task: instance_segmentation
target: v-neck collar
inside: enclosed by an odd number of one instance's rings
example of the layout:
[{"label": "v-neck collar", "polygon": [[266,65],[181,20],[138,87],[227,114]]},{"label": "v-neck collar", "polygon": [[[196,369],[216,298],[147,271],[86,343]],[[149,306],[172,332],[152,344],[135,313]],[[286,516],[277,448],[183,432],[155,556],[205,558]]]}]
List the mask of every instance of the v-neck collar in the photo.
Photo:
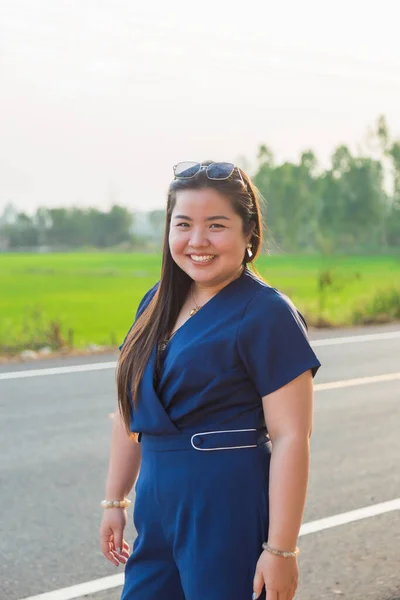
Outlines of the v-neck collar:
[{"label": "v-neck collar", "polygon": [[201,319],[205,312],[209,311],[212,306],[216,300],[221,298],[221,295],[225,294],[227,289],[232,290],[233,286],[245,278],[246,275],[251,274],[246,264],[245,267],[239,277],[238,277],[230,282],[222,288],[213,296],[197,311],[182,324],[174,333],[170,339],[166,347],[163,352],[163,354],[167,352],[169,346],[180,332],[190,323],[196,322],[196,318]]},{"label": "v-neck collar", "polygon": [[[240,276],[232,281],[222,288],[209,300],[204,304],[202,308],[180,326],[176,331],[158,358],[156,348],[154,348],[154,360],[151,366],[151,370],[153,374],[154,390],[158,396],[161,392],[166,378],[174,361],[179,353],[183,351],[187,343],[192,342],[199,332],[209,325],[210,319],[211,311],[219,308],[226,295],[232,293],[236,290],[240,289],[240,286],[245,284],[249,277],[253,279],[254,275],[246,265]],[[156,374],[156,368],[157,360],[160,361],[158,376]]]}]

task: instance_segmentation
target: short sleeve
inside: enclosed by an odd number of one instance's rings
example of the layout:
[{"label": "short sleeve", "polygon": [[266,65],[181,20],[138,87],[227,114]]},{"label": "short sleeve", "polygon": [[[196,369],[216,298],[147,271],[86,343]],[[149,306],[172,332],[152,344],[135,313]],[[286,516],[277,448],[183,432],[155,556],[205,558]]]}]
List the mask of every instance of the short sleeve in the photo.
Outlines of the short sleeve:
[{"label": "short sleeve", "polygon": [[307,324],[303,316],[287,296],[274,288],[266,287],[257,293],[247,306],[238,330],[238,350],[249,376],[261,397],[269,394],[290,382],[304,372],[311,369],[314,378],[321,364],[310,345],[307,334]]},{"label": "short sleeve", "polygon": [[136,312],[135,319],[133,323],[127,333],[122,343],[119,347],[119,350],[121,350],[133,326],[138,318],[142,313],[148,305],[155,294],[158,288],[159,282],[157,282],[144,296],[140,302]]}]

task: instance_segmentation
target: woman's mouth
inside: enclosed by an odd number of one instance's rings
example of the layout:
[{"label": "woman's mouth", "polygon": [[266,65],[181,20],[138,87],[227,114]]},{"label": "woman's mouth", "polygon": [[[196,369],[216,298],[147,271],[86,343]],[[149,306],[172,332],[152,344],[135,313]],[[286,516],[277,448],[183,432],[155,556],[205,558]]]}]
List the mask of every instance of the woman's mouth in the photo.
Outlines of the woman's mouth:
[{"label": "woman's mouth", "polygon": [[188,255],[193,262],[197,264],[208,264],[217,256],[215,255],[208,254],[200,255],[195,255],[191,254],[193,255]]}]

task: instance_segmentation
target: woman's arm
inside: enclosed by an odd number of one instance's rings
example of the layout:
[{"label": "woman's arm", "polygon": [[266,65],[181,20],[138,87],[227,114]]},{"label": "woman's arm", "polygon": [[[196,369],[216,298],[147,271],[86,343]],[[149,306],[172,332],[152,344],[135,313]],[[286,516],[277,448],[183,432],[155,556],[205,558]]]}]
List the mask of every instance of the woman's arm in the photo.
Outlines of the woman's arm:
[{"label": "woman's arm", "polygon": [[[141,448],[139,443],[128,435],[120,415],[119,408],[115,411],[112,431],[110,457],[105,496],[106,500],[121,500],[129,494],[137,478],[141,461]],[[127,510],[115,507],[105,509],[100,528],[100,545],[102,552],[106,559],[116,566],[127,561],[130,552],[129,545],[124,539],[123,535],[127,520]]]},{"label": "woman's arm", "polygon": [[285,551],[294,551],[296,546],[304,510],[308,480],[309,466],[309,440],[312,431],[313,417],[313,381],[310,369],[281,388],[263,398],[263,406],[265,419],[272,444],[269,486],[269,529],[268,542],[271,547]]},{"label": "woman's arm", "polygon": [[108,475],[107,477],[105,498],[108,500],[121,500],[129,494],[135,483],[139,472],[141,461],[141,445],[134,439],[129,437],[127,433],[118,408],[117,408],[114,415],[113,426],[112,430],[110,455]]}]

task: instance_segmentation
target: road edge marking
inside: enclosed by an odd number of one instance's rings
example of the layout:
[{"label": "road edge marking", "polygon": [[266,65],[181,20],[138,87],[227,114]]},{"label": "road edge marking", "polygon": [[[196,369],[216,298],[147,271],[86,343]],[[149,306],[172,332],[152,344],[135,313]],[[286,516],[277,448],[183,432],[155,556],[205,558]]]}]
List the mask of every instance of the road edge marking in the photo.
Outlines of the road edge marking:
[{"label": "road edge marking", "polygon": [[[73,365],[62,367],[56,367],[40,369],[29,369],[25,371],[15,371],[0,373],[0,380],[14,379],[30,377],[47,376],[80,372],[86,372],[114,368],[118,365],[116,361],[111,362],[92,363],[81,365]],[[357,343],[361,343],[386,339],[393,339],[400,338],[400,330],[396,331],[374,334],[367,334],[342,337],[330,338],[311,340],[309,344],[313,347],[333,346],[342,344]]]},{"label": "road edge marking", "polygon": [[56,367],[40,369],[31,369],[23,371],[15,371],[0,373],[0,380],[20,379],[33,377],[46,376],[50,376],[64,374],[95,371],[116,368],[117,364],[116,360],[111,362],[92,363],[80,365],[73,365],[61,367]]},{"label": "road edge marking", "polygon": [[299,536],[307,535],[346,524],[387,513],[396,510],[400,510],[400,498],[357,509],[344,513],[306,523],[301,526]]},{"label": "road edge marking", "polygon": [[334,381],[325,383],[314,384],[314,391],[322,391],[355,386],[360,385],[364,385],[377,383],[388,382],[400,379],[400,372],[395,373],[391,373],[372,376],[360,377],[351,379]]},{"label": "road edge marking", "polygon": [[396,331],[378,333],[372,334],[366,334],[347,336],[334,337],[330,338],[318,339],[310,340],[310,344],[314,347],[333,346],[345,344],[357,343],[372,342],[380,340],[395,339],[400,338],[400,330],[394,330]]},{"label": "road edge marking", "polygon": [[89,594],[92,594],[122,586],[124,582],[124,573],[120,573],[118,574],[85,582],[68,587],[48,592],[34,596],[27,597],[20,600],[74,600]]},{"label": "road edge marking", "polygon": [[[64,374],[74,372],[81,372],[96,371],[104,369],[111,369],[116,367],[116,362],[109,362],[105,363],[95,363],[91,365],[80,365],[68,367],[61,367],[52,369],[34,370],[19,372],[0,373],[0,380],[12,380],[47,375],[53,375]],[[400,379],[400,372],[390,373],[373,376],[361,377],[351,379],[335,381],[317,384],[314,384],[314,391],[316,392],[348,387],[393,381]]]}]

